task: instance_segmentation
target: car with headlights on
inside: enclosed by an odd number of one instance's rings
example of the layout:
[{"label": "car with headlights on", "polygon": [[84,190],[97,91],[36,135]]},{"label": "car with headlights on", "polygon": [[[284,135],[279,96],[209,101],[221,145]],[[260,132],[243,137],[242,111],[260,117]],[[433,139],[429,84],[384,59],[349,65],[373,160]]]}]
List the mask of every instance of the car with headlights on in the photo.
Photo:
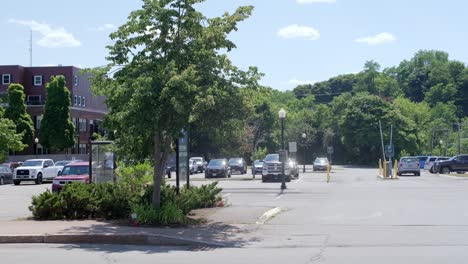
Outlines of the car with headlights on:
[{"label": "car with headlights on", "polygon": [[83,183],[88,184],[90,183],[89,176],[89,162],[73,162],[64,166],[63,170],[60,172],[59,176],[55,177],[52,184],[52,192],[59,192],[66,184],[75,183]]},{"label": "car with headlights on", "polygon": [[331,166],[328,160],[328,158],[327,158],[320,157],[316,158],[313,164],[313,171],[327,171],[327,167],[330,166],[330,170],[331,170]]},{"label": "car with headlights on", "polygon": [[210,178],[219,177],[230,178],[231,176],[231,170],[227,159],[212,159],[208,164],[205,171],[205,178]]},{"label": "car with headlights on", "polygon": [[231,158],[228,162],[229,165],[231,170],[231,173],[235,172],[239,172],[242,175],[246,173],[247,171],[247,165],[244,159],[242,158]]}]

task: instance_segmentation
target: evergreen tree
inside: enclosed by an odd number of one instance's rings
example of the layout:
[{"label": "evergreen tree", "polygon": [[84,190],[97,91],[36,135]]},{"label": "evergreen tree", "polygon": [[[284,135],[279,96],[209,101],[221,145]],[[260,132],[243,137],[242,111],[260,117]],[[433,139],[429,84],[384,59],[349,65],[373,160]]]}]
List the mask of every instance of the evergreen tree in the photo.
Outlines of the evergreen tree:
[{"label": "evergreen tree", "polygon": [[26,111],[25,97],[24,88],[21,84],[11,84],[8,88],[8,107],[5,111],[5,118],[8,118],[16,124],[16,134],[22,134],[22,142],[25,144],[31,143],[33,139],[34,135],[34,129],[33,122],[30,115]]},{"label": "evergreen tree", "polygon": [[64,76],[52,77],[51,81],[46,86],[47,94],[44,115],[41,122],[40,139],[41,144],[45,147],[51,149],[63,150],[72,147],[74,143],[75,129],[70,117],[70,111],[71,99],[70,92],[66,86],[66,82]]}]

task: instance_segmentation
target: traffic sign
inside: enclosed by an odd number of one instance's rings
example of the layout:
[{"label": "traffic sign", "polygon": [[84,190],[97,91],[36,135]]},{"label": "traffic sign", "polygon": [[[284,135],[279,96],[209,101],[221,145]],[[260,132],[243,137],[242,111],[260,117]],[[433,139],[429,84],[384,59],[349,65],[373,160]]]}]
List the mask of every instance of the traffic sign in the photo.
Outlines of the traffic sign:
[{"label": "traffic sign", "polygon": [[333,154],[334,153],[334,149],[333,146],[329,146],[328,148],[327,146],[327,153],[329,154]]},{"label": "traffic sign", "polygon": [[292,153],[297,153],[297,142],[289,142],[289,152]]},{"label": "traffic sign", "polygon": [[386,151],[386,155],[389,157],[393,157],[394,155],[394,145],[392,144],[393,145],[388,145],[385,147]]}]

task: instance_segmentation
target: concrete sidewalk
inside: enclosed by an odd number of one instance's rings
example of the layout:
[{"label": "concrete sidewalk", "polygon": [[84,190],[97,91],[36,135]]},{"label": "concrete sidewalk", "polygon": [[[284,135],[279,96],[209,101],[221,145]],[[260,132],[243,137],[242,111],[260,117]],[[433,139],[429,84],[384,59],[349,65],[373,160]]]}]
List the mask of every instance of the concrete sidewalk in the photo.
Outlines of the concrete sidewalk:
[{"label": "concrete sidewalk", "polygon": [[[129,225],[110,221],[95,221],[91,220],[77,221],[0,221],[0,243],[49,243],[72,244],[123,244],[146,245],[171,246],[216,247],[238,247],[257,240],[253,234],[257,227],[249,224],[234,224],[210,221],[209,218],[207,223],[198,225],[179,227],[133,227]],[[222,212],[225,208],[217,208],[213,209],[204,209],[203,214],[217,215],[213,212]]]}]

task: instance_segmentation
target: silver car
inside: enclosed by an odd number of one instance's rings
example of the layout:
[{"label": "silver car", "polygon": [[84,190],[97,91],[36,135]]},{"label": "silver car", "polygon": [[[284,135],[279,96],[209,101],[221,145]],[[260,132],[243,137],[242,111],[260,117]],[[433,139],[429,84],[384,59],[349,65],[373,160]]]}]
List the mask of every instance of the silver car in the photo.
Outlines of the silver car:
[{"label": "silver car", "polygon": [[313,164],[313,171],[327,171],[327,167],[330,166],[330,171],[331,169],[331,165],[329,163],[328,158],[322,158],[318,157],[320,158],[316,158]]},{"label": "silver car", "polygon": [[420,172],[419,159],[416,157],[402,157],[398,163],[398,168],[397,175],[400,176],[404,174],[412,174],[416,176],[420,176]]}]

